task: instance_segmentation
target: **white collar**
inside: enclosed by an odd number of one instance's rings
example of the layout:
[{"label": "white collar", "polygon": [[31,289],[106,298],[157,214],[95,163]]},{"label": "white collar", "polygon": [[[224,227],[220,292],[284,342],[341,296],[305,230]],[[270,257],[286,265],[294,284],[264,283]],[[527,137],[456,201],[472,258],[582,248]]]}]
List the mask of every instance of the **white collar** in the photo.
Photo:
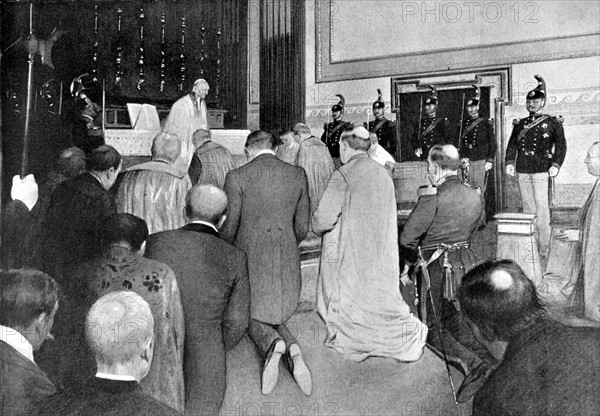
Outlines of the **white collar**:
[{"label": "white collar", "polygon": [[256,154],[255,158],[263,154],[270,154],[275,156],[276,155],[275,152],[269,149],[263,149]]},{"label": "white collar", "polygon": [[196,220],[192,221],[188,224],[200,224],[208,226],[215,230],[217,233],[219,232],[215,225],[212,224],[208,222],[200,220]]},{"label": "white collar", "polygon": [[99,372],[97,372],[95,376],[95,377],[105,379],[119,381],[137,381],[134,376],[126,375],[122,375],[110,374]]},{"label": "white collar", "polygon": [[18,331],[12,328],[0,325],[0,340],[8,344],[18,352],[33,363],[35,364],[33,353],[33,348],[29,341]]}]

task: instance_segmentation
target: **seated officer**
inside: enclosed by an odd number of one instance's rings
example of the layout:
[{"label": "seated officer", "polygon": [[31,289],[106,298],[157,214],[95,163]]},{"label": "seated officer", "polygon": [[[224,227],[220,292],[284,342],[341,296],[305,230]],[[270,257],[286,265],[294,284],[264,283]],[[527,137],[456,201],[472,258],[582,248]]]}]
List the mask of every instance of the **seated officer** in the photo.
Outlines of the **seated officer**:
[{"label": "seated officer", "polygon": [[456,297],[457,286],[463,274],[475,265],[476,259],[470,247],[470,239],[479,221],[481,210],[481,200],[478,191],[462,183],[457,175],[460,164],[458,150],[452,145],[436,145],[431,148],[428,158],[430,179],[435,186],[421,187],[417,205],[410,215],[400,237],[401,252],[406,264],[402,273],[402,280],[406,285],[409,266],[417,261],[420,252],[427,263],[431,281],[429,292],[422,290],[418,294],[421,304],[420,310],[421,320],[429,325],[428,344],[437,352],[441,352],[466,375],[477,375],[496,365],[496,360],[483,345],[475,339],[470,329],[464,322]]}]

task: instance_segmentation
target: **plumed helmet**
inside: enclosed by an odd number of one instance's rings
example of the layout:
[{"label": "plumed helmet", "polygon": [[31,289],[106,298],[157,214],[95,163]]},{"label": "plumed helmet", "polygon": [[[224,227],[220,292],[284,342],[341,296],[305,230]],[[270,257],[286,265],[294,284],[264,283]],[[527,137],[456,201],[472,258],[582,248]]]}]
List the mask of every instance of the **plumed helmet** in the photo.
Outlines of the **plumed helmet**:
[{"label": "plumed helmet", "polygon": [[381,89],[377,89],[378,95],[377,101],[373,102],[372,108],[380,108],[382,109],[385,108],[385,104],[383,100],[382,93]]},{"label": "plumed helmet", "polygon": [[340,101],[336,104],[332,106],[331,110],[332,112],[341,111],[343,112],[344,111],[345,103],[345,99],[342,94],[336,94],[336,96],[340,98]]},{"label": "plumed helmet", "polygon": [[536,99],[540,98],[545,100],[546,96],[546,86],[545,82],[542,77],[538,75],[534,75],[534,78],[538,81],[538,85],[532,90],[527,94],[527,99]]},{"label": "plumed helmet", "polygon": [[437,104],[438,102],[437,90],[436,89],[433,85],[428,85],[431,90],[426,96],[424,101],[424,105],[433,104]]},{"label": "plumed helmet", "polygon": [[470,96],[467,100],[465,104],[467,106],[475,106],[479,105],[481,94],[480,88],[476,85],[471,85],[474,89]]}]

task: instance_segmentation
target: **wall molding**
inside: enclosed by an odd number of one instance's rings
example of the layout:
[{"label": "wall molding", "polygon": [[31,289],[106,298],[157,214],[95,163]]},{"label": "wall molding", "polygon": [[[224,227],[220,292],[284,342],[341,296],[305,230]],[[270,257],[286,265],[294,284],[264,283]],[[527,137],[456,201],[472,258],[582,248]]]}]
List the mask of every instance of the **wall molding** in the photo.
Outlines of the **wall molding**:
[{"label": "wall molding", "polygon": [[315,78],[317,83],[346,80],[382,77],[398,75],[410,75],[425,72],[467,69],[471,68],[575,58],[600,55],[600,31],[580,35],[558,36],[534,39],[518,42],[501,42],[472,47],[439,49],[418,52],[351,60],[334,60],[333,24],[332,22],[333,0],[314,0],[315,38]]}]

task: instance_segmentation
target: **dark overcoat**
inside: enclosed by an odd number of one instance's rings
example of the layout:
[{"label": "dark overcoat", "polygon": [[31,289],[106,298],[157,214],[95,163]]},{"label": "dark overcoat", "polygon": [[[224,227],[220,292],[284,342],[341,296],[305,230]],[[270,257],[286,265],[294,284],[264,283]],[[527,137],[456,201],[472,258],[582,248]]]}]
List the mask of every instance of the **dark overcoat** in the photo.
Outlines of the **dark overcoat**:
[{"label": "dark overcoat", "polygon": [[39,416],[173,416],[182,414],[144,393],[137,381],[118,381],[98,378],[94,377],[83,386],[72,388],[47,398],[41,402]]},{"label": "dark overcoat", "polygon": [[0,341],[0,414],[13,416],[28,415],[33,413],[37,402],[43,398],[51,395],[56,391],[54,386],[38,366],[23,356],[7,343]]},{"label": "dark overcoat", "polygon": [[249,322],[250,295],[249,290],[247,260],[245,253],[223,240],[215,230],[206,225],[191,223],[177,230],[167,231],[151,235],[147,242],[146,257],[167,264],[175,274],[180,291],[184,317],[185,333],[183,366],[185,387],[186,414],[218,414],[224,397],[226,381],[225,351],[234,347],[244,334]]},{"label": "dark overcoat", "polygon": [[473,416],[548,415],[600,415],[600,396],[597,391],[600,384],[600,329],[588,327],[568,327],[552,320],[546,319],[529,327],[509,343],[503,360],[474,398]]},{"label": "dark overcoat", "polygon": [[251,317],[262,322],[273,324],[281,324],[288,320],[297,307],[301,288],[300,257],[298,245],[307,235],[309,224],[309,195],[306,175],[303,168],[290,165],[281,161],[271,154],[261,154],[247,164],[228,173],[225,184],[225,191],[228,197],[227,218],[221,231],[224,237],[247,253],[251,292]]},{"label": "dark overcoat", "polygon": [[90,260],[100,253],[99,245],[98,226],[103,220],[116,213],[116,205],[113,195],[101,185],[99,181],[89,173],[84,173],[76,177],[61,183],[52,194],[47,214],[43,252],[44,258],[44,269],[54,277],[59,279],[63,272],[62,266],[70,265]]}]

